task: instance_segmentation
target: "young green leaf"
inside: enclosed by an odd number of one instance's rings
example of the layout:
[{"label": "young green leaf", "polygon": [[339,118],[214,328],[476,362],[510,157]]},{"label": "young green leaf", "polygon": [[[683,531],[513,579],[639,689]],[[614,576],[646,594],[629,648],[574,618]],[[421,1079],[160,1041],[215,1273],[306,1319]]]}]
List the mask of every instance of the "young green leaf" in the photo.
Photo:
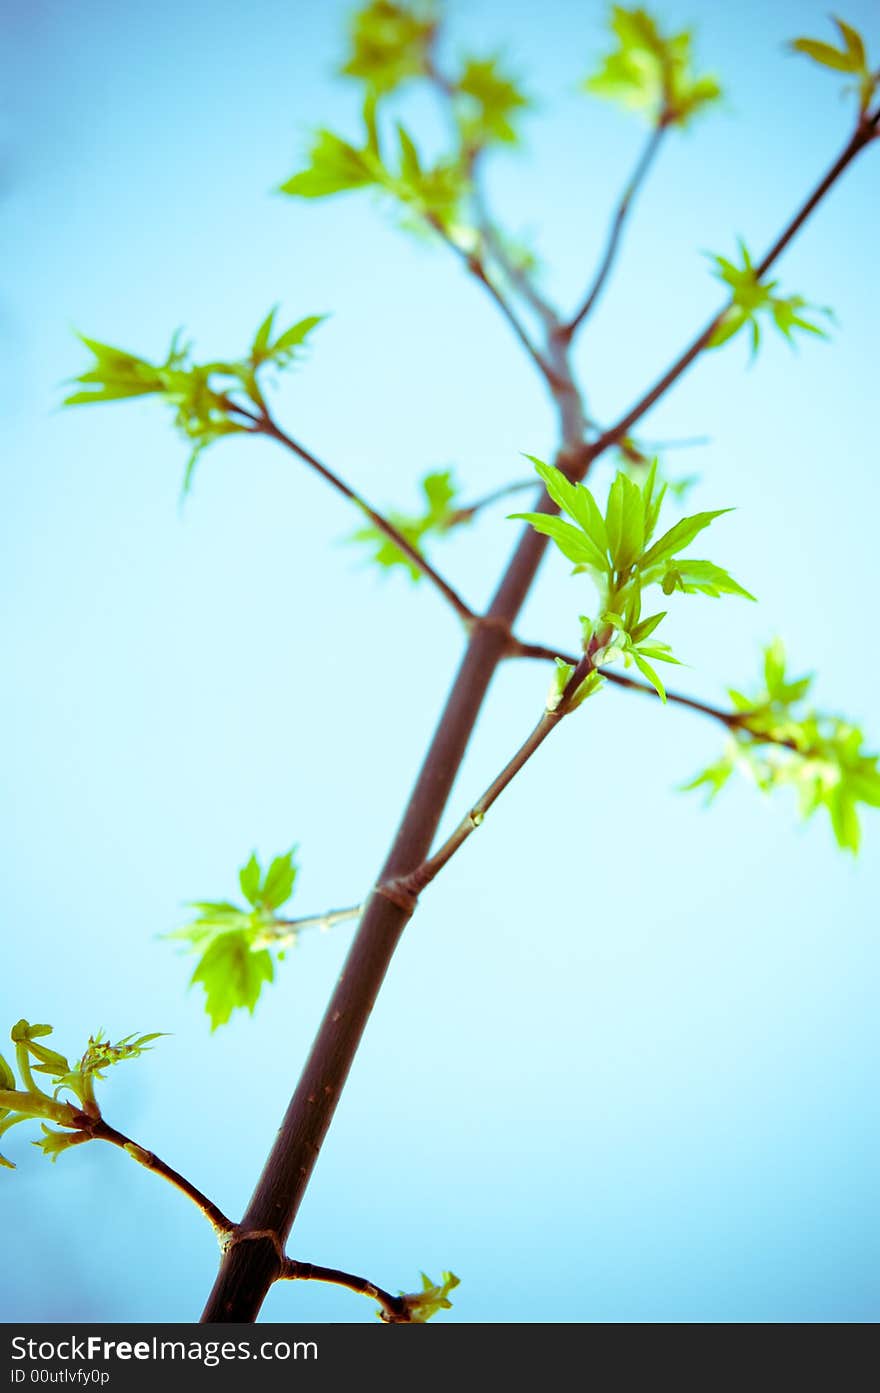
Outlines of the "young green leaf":
[{"label": "young green leaf", "polygon": [[661,701],[665,704],[667,700],[665,687],[656,671],[638,649],[632,649],[632,658],[638,668],[656,690]]},{"label": "young green leaf", "polygon": [[806,56],[819,65],[851,76],[856,80],[854,84],[859,95],[860,116],[866,113],[880,84],[880,70],[871,70],[864,42],[861,35],[855,28],[836,16],[831,16],[842,41],[840,49],[824,41],[802,37],[791,41],[790,48],[795,52]]},{"label": "young green leaf", "polygon": [[549,495],[557,505],[573,519],[593,543],[598,553],[602,555],[607,552],[609,544],[604,517],[593,495],[585,485],[573,483],[557,468],[542,461],[531,455],[526,455],[542,480]]},{"label": "young green leaf", "polygon": [[717,518],[733,510],[728,508],[707,512],[702,512],[682,519],[660,537],[640,559],[640,568],[644,575],[656,564],[686,548],[695,538]]},{"label": "young green leaf", "polygon": [[381,184],[383,176],[383,166],[369,146],[359,149],[327,129],[320,129],[316,132],[308,157],[308,164],[280,185],[278,191],[288,196],[312,199],[325,197]]},{"label": "young green leaf", "polygon": [[[261,877],[261,870],[257,855],[253,852],[247,863],[239,872],[240,887],[245,898],[253,907],[259,903],[259,893]],[[230,906],[235,913],[235,906]]]},{"label": "young green leaf", "polygon": [[228,1022],[235,1009],[247,1009],[252,1015],[264,983],[274,981],[274,968],[270,953],[265,949],[254,951],[250,948],[247,934],[241,931],[232,931],[220,935],[212,940],[193,972],[191,984],[200,983],[205,990],[205,1008],[210,1018],[212,1031]]},{"label": "young green leaf", "polygon": [[434,1283],[425,1273],[421,1273],[422,1287],[421,1292],[408,1294],[401,1292],[400,1295],[405,1304],[409,1321],[415,1323],[423,1323],[428,1321],[442,1309],[451,1309],[452,1303],[449,1299],[449,1293],[460,1284],[460,1279],[452,1273],[443,1271],[441,1283]]},{"label": "young green leaf", "polygon": [[857,853],[860,843],[859,804],[880,808],[880,772],[877,755],[865,751],[862,730],[839,717],[795,709],[803,700],[811,683],[809,677],[787,681],[784,650],[777,639],[764,653],[764,688],[751,696],[735,691],[730,694],[739,715],[723,758],[682,787],[689,789],[706,788],[711,799],[737,769],[743,770],[764,793],[785,786],[795,789],[802,817],[811,817],[821,806],[827,810],[836,842],[842,849]]},{"label": "young green leaf", "polygon": [[719,100],[722,92],[714,76],[694,74],[692,53],[692,35],[689,30],[664,36],[653,18],[643,9],[613,5],[609,25],[617,45],[604,59],[599,69],[583,82],[584,89],[596,95],[607,98],[643,115],[653,124],[686,126],[694,116]]},{"label": "young green leaf", "polygon": [[731,304],[719,321],[708,343],[708,348],[718,347],[727,342],[746,326],[750,327],[752,357],[760,345],[762,319],[768,318],[791,346],[795,346],[794,330],[826,338],[827,331],[806,316],[805,311],[822,314],[829,320],[833,317],[829,308],[813,306],[800,295],[782,296],[774,294],[778,281],[763,282],[757,277],[751,257],[744,243],[739,241],[742,263],[739,267],[724,257],[714,255],[715,274],[731,291]]},{"label": "young green leaf", "polygon": [[294,862],[295,848],[288,852],[274,858],[268,869],[260,891],[260,903],[268,910],[276,910],[289,899],[292,893],[297,873],[297,868]]},{"label": "young green leaf", "polygon": [[[456,526],[471,520],[472,515],[455,506],[459,491],[449,470],[433,472],[423,477],[420,486],[425,502],[424,510],[420,514],[406,515],[390,509],[386,514],[387,519],[415,550],[421,551],[423,541],[430,536],[441,536]],[[424,578],[422,570],[374,525],[370,524],[352,533],[347,540],[370,545],[374,550],[372,561],[384,568],[404,567],[415,584]]]},{"label": "young green leaf", "polygon": [[661,584],[664,593],[670,595],[676,590],[686,593],[699,593],[712,597],[730,593],[755,602],[756,597],[745,589],[724,569],[708,561],[685,558],[679,558],[667,563]]},{"label": "young green leaf", "polygon": [[469,58],[454,87],[456,112],[464,145],[475,150],[492,143],[515,144],[518,138],[513,122],[518,114],[529,107],[530,102],[514,81],[502,73],[497,56],[485,59]]},{"label": "young green leaf", "polygon": [[625,573],[641,555],[644,544],[644,530],[645,515],[642,491],[625,474],[618,472],[610,489],[605,519],[610,554],[615,567],[619,573]]},{"label": "young green leaf", "polygon": [[563,554],[577,566],[602,573],[607,571],[607,560],[594,543],[580,528],[557,517],[535,512],[509,514],[510,520],[522,520],[527,522],[538,532],[551,538]]},{"label": "young green leaf", "polygon": [[394,3],[390,0],[372,0],[353,14],[350,29],[351,52],[341,70],[344,75],[359,79],[376,95],[388,94],[407,80],[425,75],[429,70],[429,55],[437,21],[436,6],[423,0],[413,4]]}]

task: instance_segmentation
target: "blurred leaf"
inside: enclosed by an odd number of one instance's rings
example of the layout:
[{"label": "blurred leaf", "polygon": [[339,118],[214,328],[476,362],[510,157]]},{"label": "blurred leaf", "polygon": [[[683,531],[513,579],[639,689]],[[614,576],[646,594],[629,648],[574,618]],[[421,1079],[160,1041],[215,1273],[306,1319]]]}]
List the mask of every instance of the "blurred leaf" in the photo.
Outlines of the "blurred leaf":
[{"label": "blurred leaf", "polygon": [[530,104],[527,98],[514,81],[501,72],[497,56],[484,59],[471,58],[466,61],[462,74],[455,84],[457,116],[465,146],[474,149],[493,143],[515,144],[519,137],[512,122],[518,113],[528,108]]},{"label": "blurred leaf", "polygon": [[730,290],[731,304],[721,318],[708,343],[707,348],[720,347],[748,325],[751,332],[752,357],[760,345],[762,318],[769,318],[788,343],[793,346],[795,330],[827,338],[827,331],[807,317],[803,311],[822,314],[829,320],[833,317],[828,307],[811,306],[800,294],[784,297],[774,294],[778,281],[763,282],[757,277],[751,257],[744,243],[739,241],[742,263],[739,267],[724,257],[714,255],[715,274]]},{"label": "blurred leaf", "polygon": [[266,949],[251,951],[247,934],[241,931],[233,931],[222,934],[211,941],[196,967],[191,979],[191,983],[200,983],[205,991],[205,1008],[210,1018],[212,1031],[228,1022],[235,1009],[247,1009],[252,1015],[264,983],[273,981],[274,971],[271,955]]},{"label": "blurred leaf", "polygon": [[[465,516],[454,505],[458,497],[458,489],[450,470],[430,472],[419,482],[424,501],[424,507],[421,513],[413,515],[402,514],[393,510],[386,513],[386,518],[415,550],[421,551],[423,542],[430,536],[441,536],[464,521],[470,521],[470,515]],[[373,550],[372,561],[384,568],[404,567],[413,581],[417,582],[424,577],[421,569],[372,523],[352,533],[348,540],[369,545]]]},{"label": "blurred leaf", "polygon": [[789,46],[794,52],[802,54],[821,66],[850,75],[856,79],[854,85],[859,95],[860,114],[864,116],[880,84],[880,70],[871,71],[864,42],[859,31],[838,17],[832,16],[843,44],[839,49],[824,41],[803,37],[793,40]]},{"label": "blurred leaf", "polygon": [[433,3],[394,4],[389,0],[373,0],[354,13],[350,27],[351,53],[341,70],[343,74],[361,80],[377,95],[386,94],[408,79],[425,75],[429,69],[430,48],[437,21],[437,10]]},{"label": "blurred leaf", "polygon": [[610,28],[617,45],[603,60],[597,71],[584,81],[584,89],[644,115],[653,124],[686,126],[693,117],[720,99],[721,89],[714,76],[694,74],[691,31],[663,35],[654,19],[643,9],[613,5],[611,11]]},{"label": "blurred leaf", "polygon": [[711,799],[721,789],[735,770],[743,771],[764,793],[783,787],[794,788],[802,816],[811,817],[820,806],[826,808],[836,841],[842,849],[857,853],[861,836],[857,805],[880,807],[880,773],[877,756],[865,750],[862,730],[844,719],[812,710],[798,710],[810,687],[810,677],[788,679],[782,642],[775,639],[763,656],[764,687],[750,696],[734,690],[730,694],[742,722],[733,727],[723,759],[700,772],[684,789],[706,788]]}]

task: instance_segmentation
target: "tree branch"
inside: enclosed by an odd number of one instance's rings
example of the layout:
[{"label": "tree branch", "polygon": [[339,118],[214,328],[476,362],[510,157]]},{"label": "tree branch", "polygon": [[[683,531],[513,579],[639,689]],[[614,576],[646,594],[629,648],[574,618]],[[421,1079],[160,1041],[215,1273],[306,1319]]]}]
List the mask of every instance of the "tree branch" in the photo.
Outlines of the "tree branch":
[{"label": "tree branch", "polygon": [[[800,752],[800,747],[791,739],[755,731],[748,722],[755,717],[756,712],[741,712],[725,710],[666,688],[666,699],[668,703],[687,708],[719,722],[730,730],[742,730],[749,734],[756,743],[771,743]],[[659,694],[653,686],[611,668],[600,666],[595,670],[611,684],[660,700]],[[572,666],[579,661],[576,657],[542,645],[525,644],[515,640],[517,647],[512,656],[516,656],[554,662],[558,658]]]},{"label": "tree branch", "polygon": [[568,337],[572,338],[583,324],[595,306],[611,272],[620,244],[625,223],[639,191],[647,176],[658,152],[664,135],[669,126],[669,121],[661,118],[652,130],[631,176],[621,196],[612,221],[603,255],[593,280],[579,309],[564,329]]},{"label": "tree branch", "polygon": [[404,1298],[395,1296],[365,1279],[339,1270],[285,1258],[277,1280],[314,1280],[341,1286],[378,1301],[382,1307],[381,1318],[387,1323],[409,1323]]},{"label": "tree branch", "polygon": [[[401,935],[414,909],[413,902],[376,893],[369,898],[339,979],[242,1223],[249,1230],[271,1230],[283,1244],[291,1229],[375,1001]],[[523,530],[486,615],[494,623],[473,625],[466,650],[378,881],[383,886],[419,866],[427,855],[496,668],[509,648],[509,631],[530,589],[548,542],[531,528]],[[558,334],[550,336],[553,373],[567,380],[552,392],[559,411],[562,438],[555,462],[572,478],[584,477],[593,460],[617,440],[666,391],[704,347],[718,318],[623,420],[588,447],[584,445],[585,423],[583,404],[569,369],[566,341]],[[277,1272],[277,1259],[273,1245],[238,1243],[226,1251],[202,1317],[203,1322],[253,1321]],[[787,240],[873,134],[873,126],[856,134],[789,228]],[[537,507],[551,515],[557,510],[544,491]]]},{"label": "tree branch", "polygon": [[194,1203],[210,1222],[218,1237],[222,1238],[233,1231],[235,1226],[219,1208],[189,1181],[152,1152],[147,1150],[99,1118],[90,1120],[87,1129],[93,1139],[103,1140],[122,1149],[141,1165],[162,1177],[184,1194]]},{"label": "tree branch", "polygon": [[[772,266],[828,192],[853,160],[874,138],[880,116],[879,112],[860,122],[841,153],[794,216],[789,222],[755,268],[755,276],[760,279]],[[729,300],[660,378],[620,419],[616,424],[602,433],[590,447],[591,462],[622,438],[678,380],[706,347],[720,321],[733,302]]]},{"label": "tree branch", "polygon": [[458,243],[450,234],[439,219],[428,216],[427,221],[431,227],[488,293],[541,374],[553,390],[558,389],[561,380],[550,363],[538,349],[507,298],[491,278],[478,252],[474,250],[469,251]]},{"label": "tree branch", "polygon": [[288,919],[276,918],[273,923],[265,928],[253,942],[254,948],[293,942],[299,932],[306,929],[317,928],[323,931],[328,931],[338,924],[360,918],[363,912],[363,905],[359,904],[344,909],[330,910],[320,914]]},{"label": "tree branch", "polygon": [[254,433],[263,435],[274,440],[298,456],[340,493],[360,509],[384,537],[395,545],[407,559],[433,584],[468,629],[473,624],[477,616],[467,603],[398,529],[377,511],[339,476],[304,447],[284,432],[266,411],[258,420]]},{"label": "tree branch", "polygon": [[531,733],[480,797],[471,807],[441,847],[412,871],[378,887],[380,893],[412,898],[413,908],[421,893],[436,877],[484,820],[486,814],[517,775],[521,771],[563,718],[571,712],[574,698],[580,686],[593,670],[592,652],[598,647],[598,639],[594,639],[588,652],[573,662],[573,670],[556,705],[545,709]]}]

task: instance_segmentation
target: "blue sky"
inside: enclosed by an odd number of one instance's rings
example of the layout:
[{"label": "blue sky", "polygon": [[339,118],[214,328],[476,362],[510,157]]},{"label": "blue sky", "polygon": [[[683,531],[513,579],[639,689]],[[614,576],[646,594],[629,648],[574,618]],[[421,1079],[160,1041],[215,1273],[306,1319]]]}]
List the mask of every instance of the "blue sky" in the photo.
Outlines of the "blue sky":
[{"label": "blue sky", "polygon": [[[328,312],[309,362],[276,393],[279,420],[381,506],[410,507],[421,473],[451,465],[470,498],[523,474],[522,452],[550,454],[555,424],[540,384],[488,301],[443,251],[405,238],[367,196],[298,204],[271,193],[296,167],[314,123],[356,134],[357,91],[334,77],[347,6],[270,0],[130,6],[40,0],[8,12],[1,216],[10,250],[0,305],[6,432],[1,563],[6,598],[2,858],[6,923],[0,1021],[49,1020],[72,1055],[93,1029],[169,1031],[150,1057],[107,1078],[107,1119],[158,1153],[236,1216],[244,1207],[351,937],[350,927],[302,939],[257,1010],[211,1036],[186,962],[158,937],[183,922],[188,899],[233,896],[244,859],[299,844],[298,912],[357,902],[374,881],[462,646],[456,623],[429,589],[373,573],[343,540],[359,519],[318,480],[267,443],[228,442],[206,455],[186,509],[177,509],[185,451],[154,404],[60,413],[61,382],[85,365],[73,329],[155,356],[181,324],[207,357],[238,354],[272,302],[289,318]],[[804,827],[789,802],[734,784],[709,812],[674,788],[721,749],[718,729],[694,717],[609,690],[547,744],[425,898],[391,969],[299,1217],[292,1255],[361,1272],[393,1290],[450,1267],[462,1277],[453,1318],[464,1321],[864,1321],[878,1317],[877,822],[867,815],[859,862],[840,856],[821,817]],[[762,642],[782,633],[796,669],[816,671],[818,701],[863,722],[876,741],[878,658],[865,621],[875,590],[876,456],[870,429],[878,288],[869,232],[879,173],[874,149],[851,169],[778,266],[782,286],[836,310],[834,338],[792,352],[774,338],[753,368],[740,340],[701,362],[649,417],[646,435],[712,437],[670,464],[700,475],[694,506],[738,509],[718,524],[713,552],[761,601],[682,600],[668,624],[686,689],[711,700],[752,679]],[[766,246],[844,144],[851,114],[834,77],[784,53],[786,37],[828,31],[821,5],[692,2],[663,6],[666,24],[696,24],[700,58],[725,81],[726,107],[668,143],[627,234],[618,274],[577,353],[589,404],[605,420],[636,399],[719,303],[703,252]],[[1,1175],[4,1319],[196,1320],[214,1276],[214,1239],[188,1203],[110,1147],[78,1147],[50,1169],[20,1127],[5,1140],[18,1169]],[[637,122],[575,90],[605,44],[601,5],[451,3],[450,53],[498,49],[540,99],[522,152],[497,157],[489,191],[508,228],[538,241],[551,294],[573,307],[600,250],[610,209],[644,137]],[[531,727],[545,697],[547,671],[525,663],[499,672],[443,824],[450,828]],[[501,509],[438,548],[435,560],[476,605],[485,601],[517,534]],[[519,624],[523,635],[571,648],[589,587],[551,556]],[[371,1305],[342,1290],[285,1284],[272,1291],[263,1313],[274,1320],[374,1321]],[[852,0],[845,16],[880,44],[874,5]],[[416,96],[407,119],[435,141],[436,114]]]}]

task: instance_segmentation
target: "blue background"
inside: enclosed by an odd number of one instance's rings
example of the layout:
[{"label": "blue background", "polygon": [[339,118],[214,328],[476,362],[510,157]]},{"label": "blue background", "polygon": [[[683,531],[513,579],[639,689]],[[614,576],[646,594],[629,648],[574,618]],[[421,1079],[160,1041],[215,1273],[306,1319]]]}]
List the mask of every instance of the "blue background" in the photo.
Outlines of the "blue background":
[{"label": "blue background", "polygon": [[[3,7],[8,55],[0,212],[9,249],[0,304],[4,405],[2,564],[5,602],[2,1021],[50,1020],[60,1049],[76,1055],[91,1029],[171,1031],[147,1059],[111,1073],[101,1094],[108,1119],[168,1160],[235,1216],[245,1205],[351,937],[350,925],[303,939],[256,1010],[211,1037],[188,963],[157,937],[182,922],[189,898],[235,896],[237,866],[300,844],[299,914],[358,901],[376,875],[462,645],[456,622],[429,588],[372,572],[342,540],[359,520],[323,483],[269,443],[227,442],[206,455],[183,515],[176,506],[185,450],[154,403],[60,413],[61,381],[85,366],[73,329],[155,356],[183,323],[205,357],[237,355],[273,301],[287,318],[332,311],[308,362],[276,395],[278,418],[380,505],[411,507],[423,472],[453,464],[468,497],[522,475],[521,451],[550,454],[555,422],[539,381],[487,299],[444,251],[407,240],[367,195],[301,204],[270,193],[297,166],[313,123],[356,135],[357,88],[334,78],[347,6],[277,0],[35,3]],[[465,1321],[864,1321],[878,1318],[877,819],[856,864],[836,851],[824,815],[803,827],[790,802],[733,782],[710,812],[673,787],[717,755],[722,732],[699,718],[609,689],[543,749],[427,896],[397,955],[301,1211],[293,1255],[362,1272],[394,1290],[449,1266],[463,1278],[450,1319]],[[865,153],[780,263],[782,285],[836,309],[834,343],[805,342],[797,355],[773,336],[753,370],[743,340],[701,361],[651,415],[645,435],[711,434],[712,445],[669,460],[673,470],[701,473],[694,506],[738,508],[713,529],[712,551],[762,602],[681,600],[668,624],[686,689],[711,699],[754,678],[761,642],[783,633],[796,670],[816,669],[820,703],[866,721],[877,739],[875,358],[878,297],[872,230],[880,151]],[[725,80],[726,108],[669,140],[627,235],[619,273],[576,353],[590,407],[606,421],[636,398],[720,302],[701,251],[766,246],[844,144],[852,115],[835,76],[784,53],[786,37],[831,33],[821,4],[670,2],[666,24],[697,22],[701,60]],[[1,1175],[3,1319],[196,1320],[216,1269],[214,1238],[190,1204],[109,1146],[79,1147],[50,1168],[19,1127],[3,1141],[18,1170]],[[638,121],[575,91],[606,42],[599,4],[479,0],[451,5],[450,51],[503,49],[539,101],[523,151],[494,161],[490,193],[509,228],[537,236],[551,293],[573,307],[599,254],[610,209],[644,137]],[[450,803],[450,827],[531,726],[546,693],[547,670],[525,662],[500,671]],[[517,534],[503,507],[437,548],[435,560],[475,604],[484,602]],[[571,647],[590,588],[550,556],[519,627],[524,636]],[[263,1307],[266,1319],[374,1321],[371,1303],[319,1284],[279,1285]],[[407,117],[430,149],[440,128],[429,100],[415,96]],[[874,5],[850,0],[845,14],[879,47]]]}]

